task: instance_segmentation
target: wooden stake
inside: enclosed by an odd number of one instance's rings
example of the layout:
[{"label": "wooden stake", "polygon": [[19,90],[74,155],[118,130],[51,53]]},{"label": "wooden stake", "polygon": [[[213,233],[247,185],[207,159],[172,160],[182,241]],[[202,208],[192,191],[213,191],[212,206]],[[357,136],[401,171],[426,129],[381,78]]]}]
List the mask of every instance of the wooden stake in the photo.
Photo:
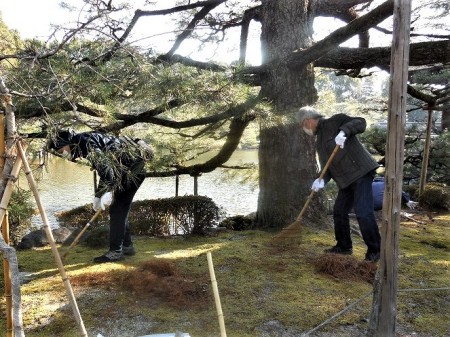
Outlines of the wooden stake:
[{"label": "wooden stake", "polygon": [[20,141],[16,143],[18,153],[23,162],[26,176],[31,189],[35,198],[43,223],[43,227],[50,245],[65,287],[77,323],[80,331],[80,336],[84,337],[88,336],[81,316],[77,304],[70,282],[65,270],[51,231],[46,213],[38,192],[38,190],[24,151]]},{"label": "wooden stake", "polygon": [[212,285],[215,301],[218,317],[221,337],[227,337],[225,327],[224,318],[222,310],[217,283],[214,270],[211,252],[207,252],[207,258],[209,269]]},{"label": "wooden stake", "polygon": [[374,292],[372,308],[367,335],[371,337],[396,337],[397,303],[399,249],[401,201],[403,178],[404,142],[406,115],[406,105],[410,42],[411,8],[411,0],[394,0],[393,35],[391,49],[388,127],[386,146],[385,186],[383,200],[382,223],[380,230],[381,242],[380,260],[374,284]]}]

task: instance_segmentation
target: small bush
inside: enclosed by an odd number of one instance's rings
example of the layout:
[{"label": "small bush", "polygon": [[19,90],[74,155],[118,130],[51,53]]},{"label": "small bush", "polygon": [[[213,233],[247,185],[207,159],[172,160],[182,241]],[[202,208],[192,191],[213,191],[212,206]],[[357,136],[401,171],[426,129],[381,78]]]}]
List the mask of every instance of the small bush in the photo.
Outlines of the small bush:
[{"label": "small bush", "polygon": [[32,192],[28,190],[17,188],[12,194],[8,206],[8,214],[10,233],[10,239],[12,245],[17,245],[25,233],[28,232],[31,227],[31,220],[34,214],[34,205],[31,200],[32,200]]},{"label": "small bush", "polygon": [[109,226],[107,226],[103,225],[98,227],[92,228],[89,232],[84,241],[83,244],[91,248],[94,248],[109,247]]},{"label": "small bush", "polygon": [[185,196],[179,197],[151,200],[133,202],[129,218],[132,225],[131,230],[133,234],[141,235],[145,234],[157,236],[164,235],[191,234],[204,234],[205,229],[213,225],[217,224],[219,216],[219,208],[211,199],[203,196]]},{"label": "small bush", "polygon": [[447,185],[443,184],[435,183],[430,183],[425,186],[425,188],[423,192],[419,199],[420,203],[428,206],[433,208],[444,209],[450,210],[450,189]]},{"label": "small bush", "polygon": [[[207,228],[217,224],[219,219],[219,208],[211,199],[203,196],[183,196],[178,197],[150,200],[145,200],[133,202],[129,216],[131,234],[136,235],[149,235],[154,236],[196,234],[203,234]],[[69,211],[61,213],[57,215],[59,224],[76,227],[82,227],[87,223],[94,213],[90,205],[85,205]],[[96,223],[103,225],[108,225],[108,212],[102,212]]]},{"label": "small bush", "polygon": [[242,231],[251,229],[255,227],[255,223],[254,218],[253,218],[249,216],[237,215],[238,216],[229,217],[224,220],[220,223],[220,226],[231,230],[238,231]]}]

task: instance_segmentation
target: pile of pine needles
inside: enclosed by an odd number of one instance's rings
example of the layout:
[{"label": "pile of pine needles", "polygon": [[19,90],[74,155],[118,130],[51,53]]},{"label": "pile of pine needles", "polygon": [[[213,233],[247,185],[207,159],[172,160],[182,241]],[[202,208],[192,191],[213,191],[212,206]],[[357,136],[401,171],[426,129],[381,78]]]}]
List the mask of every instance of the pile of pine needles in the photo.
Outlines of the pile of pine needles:
[{"label": "pile of pine needles", "polygon": [[358,261],[355,257],[341,254],[331,254],[327,253],[321,255],[314,259],[313,263],[316,271],[320,273],[329,275],[337,279],[352,280],[362,280],[371,283],[374,281],[377,268],[377,264],[367,261]]}]

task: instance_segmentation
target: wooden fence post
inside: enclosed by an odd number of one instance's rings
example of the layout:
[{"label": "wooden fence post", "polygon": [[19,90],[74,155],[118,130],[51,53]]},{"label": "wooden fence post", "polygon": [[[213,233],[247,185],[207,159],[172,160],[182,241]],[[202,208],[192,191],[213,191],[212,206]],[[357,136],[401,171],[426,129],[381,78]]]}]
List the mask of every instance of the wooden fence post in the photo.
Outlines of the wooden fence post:
[{"label": "wooden fence post", "polygon": [[411,0],[394,0],[394,21],[393,38],[391,50],[389,103],[388,130],[386,149],[386,160],[385,183],[381,231],[381,255],[377,274],[374,285],[374,293],[371,317],[370,318],[368,336],[377,337],[394,337],[396,325],[397,283],[398,261],[399,235],[401,208],[401,198],[403,179],[404,142],[406,114],[407,81],[408,77]]}]

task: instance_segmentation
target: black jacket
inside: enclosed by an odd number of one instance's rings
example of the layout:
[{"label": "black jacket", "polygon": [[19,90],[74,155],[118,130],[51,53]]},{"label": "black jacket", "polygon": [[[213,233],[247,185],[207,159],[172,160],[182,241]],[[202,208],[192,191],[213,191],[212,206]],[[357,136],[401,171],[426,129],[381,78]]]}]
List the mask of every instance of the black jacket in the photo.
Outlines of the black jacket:
[{"label": "black jacket", "polygon": [[343,130],[347,138],[344,144],[344,148],[339,150],[333,160],[324,178],[326,183],[332,178],[340,189],[345,188],[368,173],[376,169],[380,166],[361,143],[356,135],[365,131],[366,125],[365,119],[360,117],[351,117],[344,114],[337,114],[327,119],[321,118],[319,121],[316,132],[316,148],[321,166],[324,167],[336,145],[335,138],[340,131]]},{"label": "black jacket", "polygon": [[83,133],[74,133],[70,140],[70,144],[72,159],[83,158],[87,159],[98,173],[100,180],[96,196],[101,196],[105,191],[115,189],[123,185],[126,178],[134,174],[142,174],[144,171],[144,159],[138,154],[136,150],[139,146],[136,144],[132,145],[133,141],[96,132],[87,132]]}]

